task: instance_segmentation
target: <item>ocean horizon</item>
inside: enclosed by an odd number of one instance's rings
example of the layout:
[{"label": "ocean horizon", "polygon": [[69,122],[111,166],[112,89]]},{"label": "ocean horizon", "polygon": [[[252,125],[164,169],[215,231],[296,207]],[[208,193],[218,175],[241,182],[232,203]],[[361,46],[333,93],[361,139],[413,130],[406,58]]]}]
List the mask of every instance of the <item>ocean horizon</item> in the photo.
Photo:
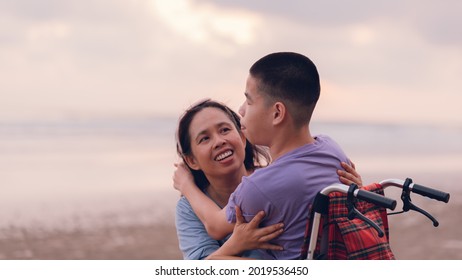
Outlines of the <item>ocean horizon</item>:
[{"label": "ocean horizon", "polygon": [[[178,160],[175,149],[175,131],[178,119],[173,117],[148,117],[144,118],[111,118],[44,120],[0,121],[0,181],[2,193],[0,197],[0,226],[15,223],[48,223],[53,224],[79,214],[93,216],[121,210],[131,214],[140,212],[139,209],[149,209],[150,216],[139,219],[172,220],[178,194],[172,188],[173,163]],[[355,164],[365,183],[393,177],[425,176],[434,175],[430,183],[445,183],[448,177],[452,178],[462,170],[462,129],[458,127],[427,125],[376,124],[347,122],[314,122],[311,127],[312,134],[326,134],[336,140]]]}]

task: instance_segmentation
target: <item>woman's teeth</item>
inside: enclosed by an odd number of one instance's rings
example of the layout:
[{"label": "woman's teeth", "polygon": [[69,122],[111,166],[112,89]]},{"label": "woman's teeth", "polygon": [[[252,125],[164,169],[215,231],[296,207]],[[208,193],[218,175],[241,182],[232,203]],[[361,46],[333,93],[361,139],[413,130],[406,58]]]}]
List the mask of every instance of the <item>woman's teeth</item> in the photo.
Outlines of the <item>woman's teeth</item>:
[{"label": "woman's teeth", "polygon": [[227,151],[219,155],[215,158],[215,160],[220,161],[232,155],[234,153],[231,151]]}]

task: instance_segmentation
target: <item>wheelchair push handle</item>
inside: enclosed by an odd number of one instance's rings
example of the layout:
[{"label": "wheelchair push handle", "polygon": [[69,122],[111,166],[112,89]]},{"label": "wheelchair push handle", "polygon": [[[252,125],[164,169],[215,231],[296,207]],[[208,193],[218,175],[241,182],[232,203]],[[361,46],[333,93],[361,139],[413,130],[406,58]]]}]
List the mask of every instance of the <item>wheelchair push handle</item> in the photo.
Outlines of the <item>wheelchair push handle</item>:
[{"label": "wheelchair push handle", "polygon": [[389,215],[398,214],[412,210],[416,211],[422,214],[427,217],[432,221],[434,226],[437,227],[439,223],[431,214],[417,206],[412,203],[410,196],[411,192],[433,199],[447,203],[448,203],[450,197],[449,193],[444,192],[431,188],[421,185],[413,183],[412,178],[407,178],[406,180],[390,179],[385,180],[379,183],[385,188],[391,186],[402,188],[401,199],[403,202],[403,211],[394,213],[389,213]]},{"label": "wheelchair push handle", "polygon": [[356,196],[358,199],[366,201],[388,209],[394,210],[397,204],[396,200],[388,198],[379,194],[359,189],[357,192]]},{"label": "wheelchair push handle", "polygon": [[449,193],[444,192],[434,189],[421,185],[417,184],[413,184],[409,187],[411,188],[412,192],[440,201],[447,203],[448,203],[450,197]]},{"label": "wheelchair push handle", "polygon": [[412,179],[408,178],[407,177],[406,181],[398,179],[389,179],[381,181],[380,184],[385,188],[391,186],[402,188],[408,183],[409,191],[429,198],[448,203],[450,197],[449,193],[438,190],[432,188],[417,184],[412,182]]},{"label": "wheelchair push handle", "polygon": [[332,192],[339,192],[347,194],[351,192],[351,196],[364,201],[369,202],[388,209],[394,210],[396,206],[396,200],[392,199],[376,193],[365,190],[360,189],[354,184],[349,186],[342,184],[335,183],[327,187],[320,191],[319,196],[326,196]]},{"label": "wheelchair push handle", "polygon": [[392,199],[376,193],[365,190],[360,189],[355,185],[348,186],[343,184],[333,184],[320,191],[320,196],[322,195],[326,196],[332,192],[340,192],[346,194],[351,192],[351,196],[364,201],[375,204],[382,207],[394,210],[397,204],[396,200]]}]

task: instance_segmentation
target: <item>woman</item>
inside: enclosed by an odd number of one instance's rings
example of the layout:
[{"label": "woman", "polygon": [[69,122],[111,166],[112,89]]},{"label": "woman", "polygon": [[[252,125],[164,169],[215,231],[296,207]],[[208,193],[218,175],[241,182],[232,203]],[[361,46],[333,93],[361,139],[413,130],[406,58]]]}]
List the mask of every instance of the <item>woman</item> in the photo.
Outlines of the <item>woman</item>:
[{"label": "woman", "polygon": [[[230,195],[240,183],[243,176],[248,176],[256,169],[269,163],[269,156],[264,150],[249,143],[241,131],[240,119],[238,115],[225,105],[211,100],[205,100],[187,110],[180,120],[177,135],[177,153],[182,157],[184,164],[178,164],[174,176],[174,184],[177,185],[194,183],[220,207],[224,207],[227,203]],[[186,198],[182,197],[177,204],[176,219],[176,227],[181,250],[185,259],[200,259],[241,254],[244,250],[261,249],[282,250],[280,247],[267,242],[282,233],[282,224],[271,225],[265,228],[258,228],[258,224],[264,218],[264,213],[259,213],[249,224],[245,223],[243,218],[239,217],[232,235],[228,241],[224,240],[217,241],[208,236],[206,229],[194,212]],[[350,182],[361,183],[360,177],[349,165],[343,166],[350,174],[343,171],[339,174],[342,182],[350,184]],[[257,251],[250,251],[242,256],[258,258]]]}]

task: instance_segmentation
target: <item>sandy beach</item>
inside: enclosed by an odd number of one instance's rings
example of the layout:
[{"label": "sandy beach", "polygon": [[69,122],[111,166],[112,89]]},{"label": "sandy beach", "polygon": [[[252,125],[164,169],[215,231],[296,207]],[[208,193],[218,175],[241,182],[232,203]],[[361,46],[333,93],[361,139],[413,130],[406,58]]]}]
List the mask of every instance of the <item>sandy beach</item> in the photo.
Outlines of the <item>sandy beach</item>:
[{"label": "sandy beach", "polygon": [[[41,228],[37,226],[8,226],[0,228],[0,259],[33,259],[37,260],[46,259],[59,260],[63,259],[110,260],[173,260],[182,258],[181,253],[178,248],[178,243],[172,215],[162,222],[120,224],[122,223],[112,223],[110,219],[97,220],[93,221],[94,227],[82,226],[62,228],[58,225],[54,227]],[[431,221],[419,213],[411,212],[393,216],[389,216],[390,228],[390,242],[397,259],[408,260],[428,259],[433,260],[462,260],[462,230],[460,213],[462,213],[462,193],[457,191],[455,184],[451,184],[451,188],[446,188],[451,194],[451,198],[448,204],[414,196],[413,203],[431,213],[441,224],[437,227],[433,227]],[[399,193],[385,190],[388,195],[399,200]],[[402,206],[398,204],[397,210]],[[447,183],[456,183],[452,181]]]},{"label": "sandy beach", "polygon": [[390,243],[397,259],[412,260],[419,260],[423,259],[434,260],[462,260],[462,228],[460,224],[461,219],[460,214],[462,210],[460,199],[456,202],[453,196],[454,201],[450,201],[450,204],[444,205],[433,205],[440,203],[431,201],[430,202],[417,204],[432,214],[440,223],[438,227],[434,227],[431,221],[419,213],[413,212],[409,212],[399,215],[389,217],[390,225]]},{"label": "sandy beach", "polygon": [[66,230],[58,229],[45,231],[40,229],[18,228],[7,228],[1,230],[0,247],[0,259],[19,260],[23,259],[42,260],[142,260],[181,259],[174,226],[170,224],[154,224],[150,225],[113,226],[107,225],[97,230],[82,229]]}]

